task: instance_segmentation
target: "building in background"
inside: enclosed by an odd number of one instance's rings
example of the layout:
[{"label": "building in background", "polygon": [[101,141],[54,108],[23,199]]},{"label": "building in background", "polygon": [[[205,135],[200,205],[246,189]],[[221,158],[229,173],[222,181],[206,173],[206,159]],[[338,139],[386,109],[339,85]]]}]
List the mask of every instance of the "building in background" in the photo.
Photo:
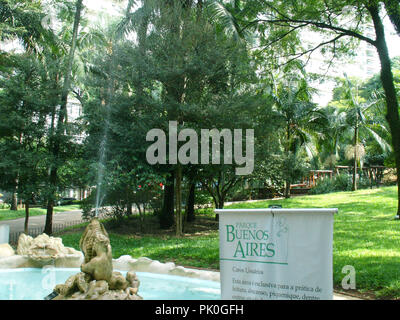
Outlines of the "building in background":
[{"label": "building in background", "polygon": [[[326,106],[331,100],[333,96],[333,91],[335,87],[335,78],[343,78],[346,73],[349,78],[358,78],[364,82],[380,72],[380,61],[375,47],[365,41],[361,41],[355,51],[355,57],[344,57],[340,59],[336,59],[331,62],[327,61],[327,57],[318,50],[313,53],[306,66],[306,72],[313,73],[322,76],[319,80],[313,82],[311,85],[319,91],[314,97],[313,101],[321,106]],[[384,19],[387,41],[391,58],[396,56],[400,56],[400,39],[394,30],[390,20]],[[314,41],[309,41],[312,46],[318,41],[327,39],[318,38],[315,33],[305,33],[303,36],[306,41],[312,39]],[[370,38],[375,39],[375,32],[373,26],[372,25],[365,27],[365,35]]]}]

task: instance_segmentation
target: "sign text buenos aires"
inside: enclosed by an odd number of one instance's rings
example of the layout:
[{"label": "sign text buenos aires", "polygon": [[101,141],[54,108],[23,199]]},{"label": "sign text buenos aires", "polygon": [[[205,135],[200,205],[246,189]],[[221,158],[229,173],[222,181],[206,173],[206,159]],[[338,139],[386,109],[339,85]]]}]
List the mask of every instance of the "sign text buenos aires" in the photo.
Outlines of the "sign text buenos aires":
[{"label": "sign text buenos aires", "polygon": [[221,289],[222,299],[257,299],[270,300],[283,299],[287,300],[326,299],[332,299],[332,247],[333,215],[338,209],[229,209],[216,211],[220,214],[220,255]]}]

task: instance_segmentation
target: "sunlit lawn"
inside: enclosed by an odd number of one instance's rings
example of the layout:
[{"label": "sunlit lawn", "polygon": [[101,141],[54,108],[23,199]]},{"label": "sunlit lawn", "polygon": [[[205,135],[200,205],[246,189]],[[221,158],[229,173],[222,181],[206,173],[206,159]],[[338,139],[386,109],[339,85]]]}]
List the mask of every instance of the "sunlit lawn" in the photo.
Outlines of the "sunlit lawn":
[{"label": "sunlit lawn", "polygon": [[[356,282],[357,290],[361,292],[372,292],[381,298],[400,298],[400,221],[393,220],[396,213],[396,187],[391,187],[369,190],[360,190],[356,192],[345,192],[320,195],[297,197],[285,200],[275,200],[236,204],[229,206],[231,208],[265,208],[272,204],[280,204],[285,208],[339,208],[339,213],[335,215],[334,230],[334,247],[333,256],[334,272],[333,276],[335,287],[339,288],[343,277],[342,268],[347,265],[355,266],[356,274]],[[114,258],[127,254],[136,258],[144,256],[164,262],[173,261],[179,265],[210,268],[219,268],[218,234],[215,230],[207,234],[199,236],[189,236],[182,238],[178,238],[171,236],[156,236],[134,237],[126,235],[110,234]],[[62,235],[64,244],[77,248],[81,232]]]},{"label": "sunlit lawn", "polygon": [[267,207],[270,203],[281,204],[285,208],[339,208],[339,213],[335,216],[334,231],[333,261],[334,267],[334,284],[339,287],[343,278],[342,268],[347,265],[353,265],[356,271],[356,286],[359,291],[374,291],[378,296],[383,297],[387,296],[400,298],[400,221],[394,219],[397,201],[396,194],[396,187],[384,187],[386,188],[361,190],[354,192],[344,192],[321,195],[298,197],[282,201],[264,202],[258,202],[232,205],[231,208],[260,208]]}]

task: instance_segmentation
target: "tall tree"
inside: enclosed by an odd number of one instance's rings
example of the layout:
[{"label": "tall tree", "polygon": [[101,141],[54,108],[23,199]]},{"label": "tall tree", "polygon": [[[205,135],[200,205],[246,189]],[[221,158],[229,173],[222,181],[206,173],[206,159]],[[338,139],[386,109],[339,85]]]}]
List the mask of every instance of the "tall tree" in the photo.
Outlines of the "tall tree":
[{"label": "tall tree", "polygon": [[24,202],[26,211],[25,232],[27,232],[29,215],[29,205],[38,199],[43,188],[42,182],[46,175],[46,170],[48,155],[45,145],[46,127],[46,117],[50,111],[47,103],[49,96],[48,90],[51,85],[44,76],[44,66],[34,55],[23,54],[15,55],[9,59],[8,72],[0,72],[0,151],[2,155],[0,162],[0,170],[2,178],[0,182],[1,188],[11,192],[17,190],[19,199]]},{"label": "tall tree", "polygon": [[[377,0],[356,0],[352,1],[336,0],[327,1],[323,0],[304,2],[300,5],[296,2],[266,1],[253,0],[245,2],[247,6],[253,6],[253,15],[246,21],[242,21],[243,28],[255,27],[261,35],[267,35],[260,40],[260,46],[272,54],[279,52],[275,60],[279,63],[285,63],[298,59],[303,58],[307,61],[314,52],[323,49],[325,54],[331,53],[330,63],[341,54],[348,52],[348,44],[343,40],[347,39],[365,42],[374,47],[378,54],[381,66],[381,81],[385,92],[386,110],[386,118],[388,122],[392,138],[392,145],[395,156],[396,170],[400,173],[400,123],[399,108],[388,49],[385,36],[385,30],[382,18],[384,4],[391,15],[392,22],[397,28],[399,6],[398,1],[394,0],[381,1]],[[288,41],[301,30],[306,30],[322,33],[326,37],[307,48],[302,48],[300,41]],[[372,24],[375,34],[375,38],[369,37],[365,27],[366,24]],[[398,182],[398,202],[397,213],[400,217],[400,187]],[[254,12],[259,12],[258,16],[254,19]],[[276,46],[280,46],[281,50],[275,50]]]},{"label": "tall tree", "polygon": [[284,194],[286,198],[290,198],[290,187],[296,167],[297,157],[301,148],[305,148],[311,159],[313,151],[310,146],[313,142],[313,135],[321,129],[325,123],[325,118],[323,113],[316,104],[312,103],[311,100],[313,90],[304,78],[290,78],[290,75],[288,80],[284,78],[273,86],[274,88],[271,96],[274,103],[276,114],[276,121],[279,121],[284,129],[282,135],[283,156],[287,159],[285,167],[286,177]]},{"label": "tall tree", "polygon": [[73,62],[75,54],[79,26],[81,19],[81,14],[83,7],[82,0],[77,0],[75,6],[75,15],[74,19],[71,43],[64,72],[64,80],[61,93],[60,106],[58,114],[57,126],[56,127],[55,134],[50,137],[50,143],[55,161],[50,169],[49,180],[51,190],[48,202],[44,232],[48,234],[52,234],[52,228],[53,210],[57,185],[58,174],[60,155],[61,141],[66,132],[65,131],[65,123],[67,115],[67,104],[68,96],[71,91],[71,77]]}]

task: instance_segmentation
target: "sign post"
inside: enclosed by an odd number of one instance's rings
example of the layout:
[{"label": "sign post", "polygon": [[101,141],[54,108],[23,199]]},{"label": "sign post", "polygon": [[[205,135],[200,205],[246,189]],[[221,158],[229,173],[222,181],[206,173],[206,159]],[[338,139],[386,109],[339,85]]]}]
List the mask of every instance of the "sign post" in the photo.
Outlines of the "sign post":
[{"label": "sign post", "polygon": [[219,214],[220,256],[221,298],[228,300],[331,300],[333,296],[333,279],[332,256],[333,228],[333,215],[339,211],[335,209],[283,209],[271,208],[267,209],[218,209],[214,211]]}]

